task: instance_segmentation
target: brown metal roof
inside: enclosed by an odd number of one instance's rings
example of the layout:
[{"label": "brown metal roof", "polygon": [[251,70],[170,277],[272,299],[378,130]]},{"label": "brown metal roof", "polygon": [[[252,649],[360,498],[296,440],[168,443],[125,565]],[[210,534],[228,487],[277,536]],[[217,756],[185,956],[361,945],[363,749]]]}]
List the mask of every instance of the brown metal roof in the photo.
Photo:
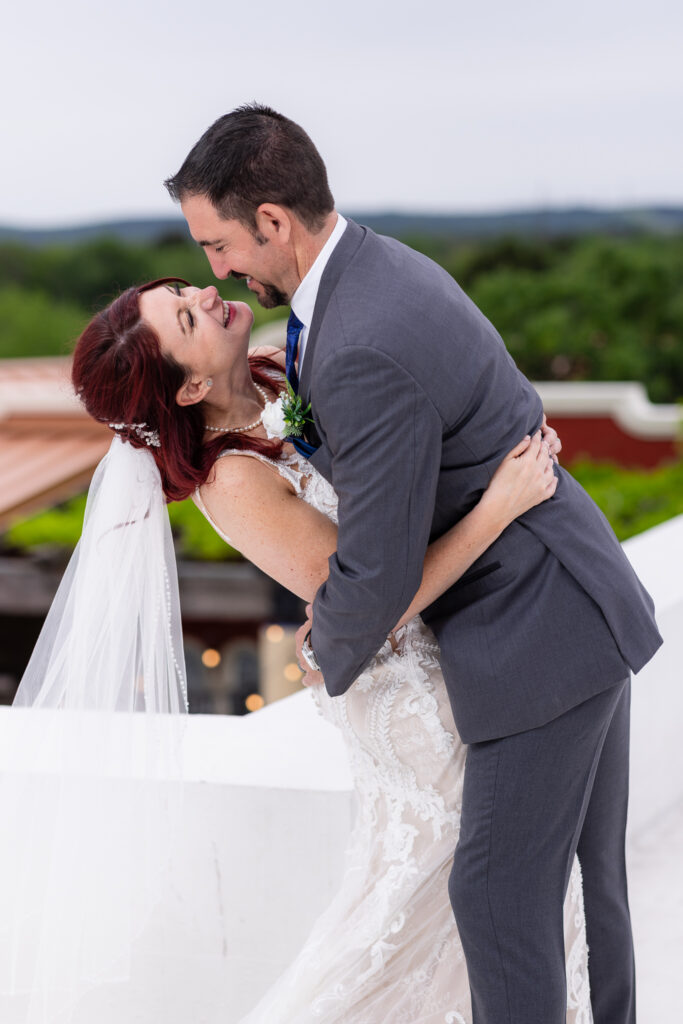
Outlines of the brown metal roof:
[{"label": "brown metal roof", "polygon": [[66,358],[0,360],[0,530],[17,517],[56,503],[86,489],[96,465],[108,449],[112,435],[106,426],[96,423],[85,413],[73,392],[70,381],[70,360]]}]

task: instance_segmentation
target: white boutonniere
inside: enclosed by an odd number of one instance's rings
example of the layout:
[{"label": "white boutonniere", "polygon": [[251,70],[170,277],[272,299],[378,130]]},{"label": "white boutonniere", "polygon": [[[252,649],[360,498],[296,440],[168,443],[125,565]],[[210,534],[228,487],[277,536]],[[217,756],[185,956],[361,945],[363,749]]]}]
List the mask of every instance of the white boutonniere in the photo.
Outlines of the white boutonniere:
[{"label": "white boutonniere", "polygon": [[288,437],[293,436],[298,437],[302,436],[307,423],[312,422],[310,411],[311,407],[310,403],[304,408],[302,398],[295,393],[288,381],[287,383],[287,394],[283,393],[273,402],[267,403],[263,411],[262,422],[268,437],[284,440]]}]

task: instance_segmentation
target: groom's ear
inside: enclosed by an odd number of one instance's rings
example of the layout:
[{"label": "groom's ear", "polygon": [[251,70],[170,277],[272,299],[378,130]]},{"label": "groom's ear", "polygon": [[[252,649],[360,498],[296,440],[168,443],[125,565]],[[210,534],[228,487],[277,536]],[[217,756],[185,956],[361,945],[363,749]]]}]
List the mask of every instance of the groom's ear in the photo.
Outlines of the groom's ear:
[{"label": "groom's ear", "polygon": [[268,241],[282,246],[288,244],[291,236],[292,226],[292,217],[290,212],[285,208],[279,205],[271,203],[263,203],[256,209],[256,224],[258,233]]},{"label": "groom's ear", "polygon": [[176,394],[176,403],[180,406],[188,406],[199,403],[205,396],[208,390],[205,382],[188,380],[181,387]]}]

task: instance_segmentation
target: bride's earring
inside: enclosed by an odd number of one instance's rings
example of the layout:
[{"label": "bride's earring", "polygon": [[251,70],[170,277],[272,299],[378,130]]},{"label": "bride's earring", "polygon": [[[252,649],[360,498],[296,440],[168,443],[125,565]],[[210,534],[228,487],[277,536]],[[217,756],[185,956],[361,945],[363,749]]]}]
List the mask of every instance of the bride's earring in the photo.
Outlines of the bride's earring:
[{"label": "bride's earring", "polygon": [[210,378],[208,378],[206,382],[206,386],[210,389],[213,385],[213,380]]}]

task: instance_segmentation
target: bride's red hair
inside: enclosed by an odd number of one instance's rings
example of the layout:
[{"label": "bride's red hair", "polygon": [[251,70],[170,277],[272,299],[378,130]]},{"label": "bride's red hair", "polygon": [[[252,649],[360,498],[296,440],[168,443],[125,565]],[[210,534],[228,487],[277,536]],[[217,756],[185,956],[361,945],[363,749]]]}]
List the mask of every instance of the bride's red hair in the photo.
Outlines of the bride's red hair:
[{"label": "bride's red hair", "polygon": [[[176,401],[177,392],[189,377],[189,371],[162,350],[156,332],[140,315],[139,298],[141,292],[165,283],[188,283],[176,278],[165,278],[143,285],[129,288],[92,319],[77,341],[73,358],[72,379],[75,390],[91,417],[107,423],[146,424],[146,429],[159,432],[160,446],[149,446],[160,471],[163,489],[169,502],[183,500],[207,479],[220,452],[226,448],[250,450],[276,458],[283,444],[238,433],[224,433],[205,443],[204,417],[200,405],[179,406]],[[274,393],[272,371],[279,368],[267,357],[249,357],[252,379]],[[144,441],[132,431],[124,428],[116,432],[136,447],[146,447]]]}]

